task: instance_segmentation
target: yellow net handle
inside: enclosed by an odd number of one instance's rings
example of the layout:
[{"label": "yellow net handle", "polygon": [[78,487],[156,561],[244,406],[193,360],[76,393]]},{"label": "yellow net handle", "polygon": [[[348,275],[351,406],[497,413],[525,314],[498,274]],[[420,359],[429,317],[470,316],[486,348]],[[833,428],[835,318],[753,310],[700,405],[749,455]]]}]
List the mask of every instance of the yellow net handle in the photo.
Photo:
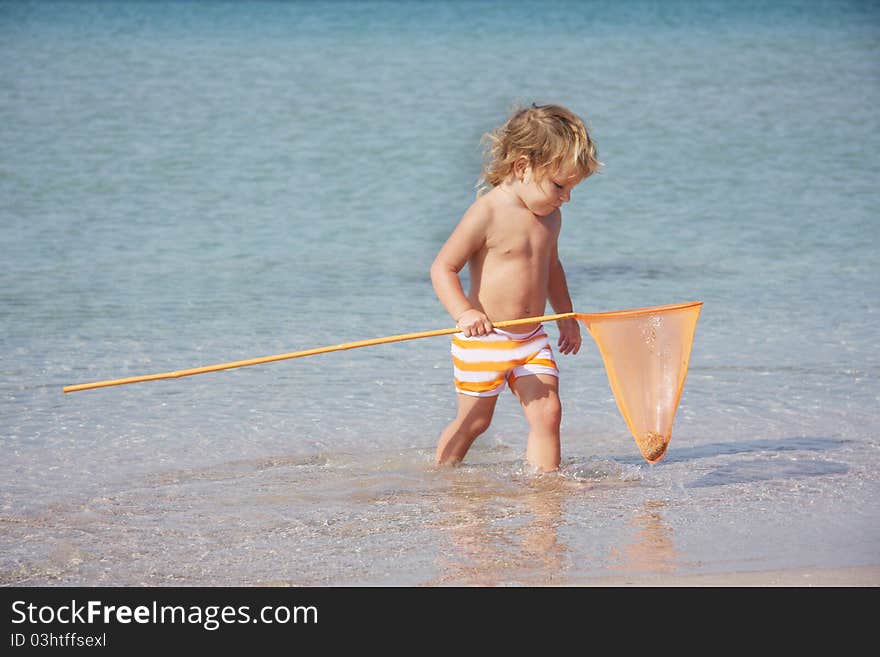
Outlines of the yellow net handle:
[{"label": "yellow net handle", "polygon": [[[189,376],[303,357],[325,353],[409,340],[445,335],[459,332],[458,327],[395,335],[275,355],[169,372],[71,385],[63,388],[64,393],[149,381],[179,378]],[[576,312],[566,313],[510,320],[494,323],[493,327],[502,328],[525,324],[579,317]]]}]

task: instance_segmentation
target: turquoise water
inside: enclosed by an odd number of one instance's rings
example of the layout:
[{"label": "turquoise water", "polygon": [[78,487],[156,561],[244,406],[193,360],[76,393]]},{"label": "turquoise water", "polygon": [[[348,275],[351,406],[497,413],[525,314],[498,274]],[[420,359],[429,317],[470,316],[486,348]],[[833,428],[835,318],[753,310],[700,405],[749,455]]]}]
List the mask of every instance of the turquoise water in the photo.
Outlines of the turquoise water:
[{"label": "turquoise water", "polygon": [[[880,11],[872,2],[644,2],[559,3],[271,2],[8,2],[0,4],[0,327],[0,583],[8,585],[328,584],[567,584],[611,574],[675,573],[877,564],[880,553],[878,266],[880,239]],[[515,103],[562,102],[587,118],[606,168],[578,188],[566,209],[560,251],[577,311],[590,312],[698,300],[704,305],[668,456],[655,467],[642,462],[611,395],[598,351],[589,342],[578,356],[562,358],[563,474],[537,477],[522,467],[526,426],[510,394],[502,399],[492,426],[459,469],[439,472],[432,467],[434,441],[455,407],[447,338],[425,339],[187,378],[62,395],[63,385],[180,369],[450,325],[426,274],[434,255],[474,196],[479,170],[479,136],[503,120]]]}]

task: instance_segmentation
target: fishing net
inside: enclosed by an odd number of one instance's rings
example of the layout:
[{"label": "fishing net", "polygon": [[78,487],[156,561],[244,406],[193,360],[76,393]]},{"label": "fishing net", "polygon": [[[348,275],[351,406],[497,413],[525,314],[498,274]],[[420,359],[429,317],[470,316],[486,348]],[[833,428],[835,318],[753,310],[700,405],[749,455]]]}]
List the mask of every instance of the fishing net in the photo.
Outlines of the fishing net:
[{"label": "fishing net", "polygon": [[[659,461],[666,454],[674,419],[686,376],[693,338],[702,302],[687,303],[590,314],[567,313],[499,322],[494,325],[499,328],[527,323],[574,317],[581,321],[598,345],[615,399],[643,457],[651,463]],[[154,380],[177,378],[335,351],[455,333],[458,327],[390,336],[252,359],[169,372],[78,384],[64,387],[64,393]]]},{"label": "fishing net", "polygon": [[685,381],[693,340],[702,302],[687,303],[591,314],[576,315],[592,336],[599,348],[614,397],[641,454],[649,463],[656,463],[665,455],[671,437],[673,422]]}]

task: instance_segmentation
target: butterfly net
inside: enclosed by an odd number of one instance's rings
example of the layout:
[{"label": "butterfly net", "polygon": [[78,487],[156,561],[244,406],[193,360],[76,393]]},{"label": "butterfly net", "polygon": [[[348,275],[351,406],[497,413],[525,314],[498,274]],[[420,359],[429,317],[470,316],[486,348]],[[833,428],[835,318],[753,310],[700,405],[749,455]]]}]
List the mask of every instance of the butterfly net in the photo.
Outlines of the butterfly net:
[{"label": "butterfly net", "polygon": [[649,463],[656,463],[665,455],[671,436],[673,422],[685,381],[693,340],[702,302],[688,303],[592,314],[578,314],[577,318],[582,322],[598,345],[614,397],[641,454]]}]

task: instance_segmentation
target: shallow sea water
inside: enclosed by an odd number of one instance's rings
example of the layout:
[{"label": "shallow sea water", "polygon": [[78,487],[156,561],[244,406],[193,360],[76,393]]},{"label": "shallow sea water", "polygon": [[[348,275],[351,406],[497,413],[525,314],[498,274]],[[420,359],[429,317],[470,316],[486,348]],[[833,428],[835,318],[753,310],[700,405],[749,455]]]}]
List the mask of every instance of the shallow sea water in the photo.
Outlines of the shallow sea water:
[{"label": "shallow sea water", "polygon": [[[0,9],[0,212],[3,240],[0,275],[0,577],[2,585],[244,585],[578,585],[603,577],[873,565],[880,559],[880,362],[877,351],[880,148],[880,10],[868,3],[561,3],[557,13],[538,12],[530,3],[344,3],[8,3]],[[613,400],[597,348],[587,339],[580,355],[559,358],[564,409],[562,469],[542,476],[523,467],[526,425],[509,393],[499,403],[494,423],[458,469],[436,469],[432,462],[436,436],[455,410],[447,337],[417,340],[181,379],[62,395],[64,385],[186,368],[451,325],[427,278],[432,258],[472,198],[479,171],[479,136],[505,117],[513,103],[561,101],[588,118],[606,168],[577,189],[566,211],[560,251],[577,311],[592,312],[698,300],[704,304],[668,455],[653,467],[641,459]]]}]

